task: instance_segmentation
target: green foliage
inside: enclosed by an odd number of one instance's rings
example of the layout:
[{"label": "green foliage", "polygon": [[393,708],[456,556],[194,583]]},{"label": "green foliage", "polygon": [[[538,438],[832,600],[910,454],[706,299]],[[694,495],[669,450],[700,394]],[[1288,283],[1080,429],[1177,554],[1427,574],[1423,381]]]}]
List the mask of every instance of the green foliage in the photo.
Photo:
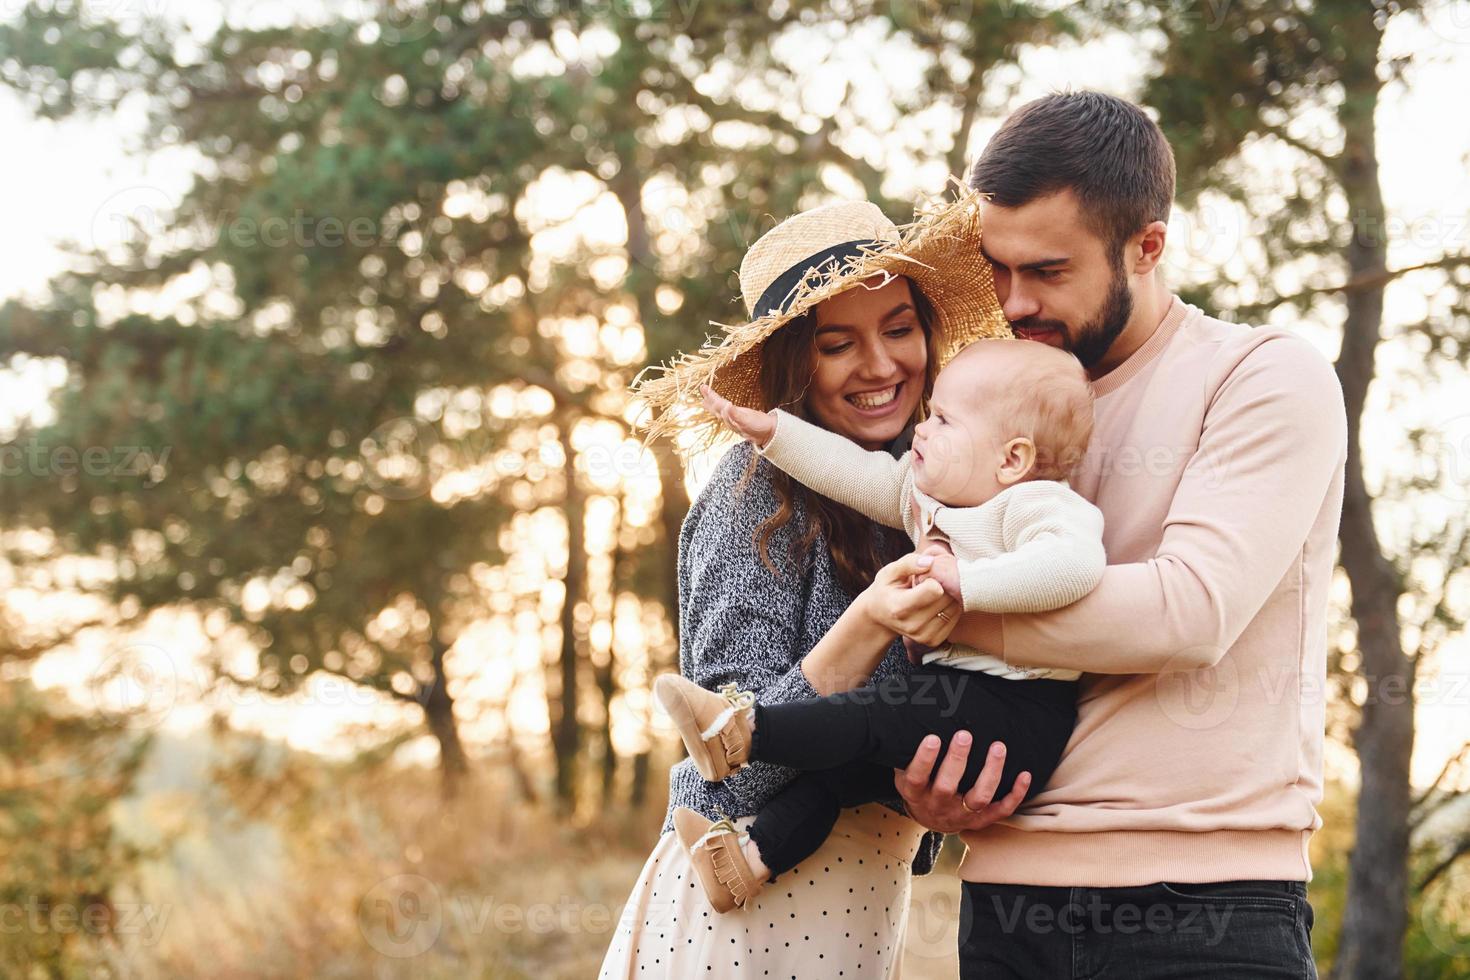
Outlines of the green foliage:
[{"label": "green foliage", "polygon": [[[1026,42],[1067,27],[1065,18],[1013,4],[964,19],[897,17],[886,3],[840,9],[803,1],[762,10],[730,3],[494,10],[458,1],[426,5],[417,19],[388,2],[291,28],[226,24],[204,39],[159,22],[99,25],[83,4],[33,2],[0,29],[0,77],[40,115],[60,118],[142,99],[150,114],[143,150],[185,146],[201,160],[195,181],[178,203],[148,189],[103,205],[98,227],[129,230],[122,242],[81,242],[74,270],[54,281],[48,303],[0,307],[0,357],[59,357],[69,369],[54,423],[18,434],[46,464],[0,487],[7,524],[55,529],[55,551],[112,558],[118,574],[96,591],[111,604],[150,610],[178,603],[223,612],[260,650],[260,672],[247,682],[279,695],[323,670],[451,717],[447,652],[465,628],[490,613],[482,573],[496,563],[515,515],[567,506],[590,461],[560,459],[560,439],[588,420],[626,427],[626,389],[638,367],[698,343],[712,322],[741,316],[734,273],[745,247],[780,216],[856,185],[903,221],[911,208],[883,196],[883,160],[864,146],[892,144],[895,127],[963,82],[978,94],[988,71]],[[862,83],[897,112],[873,123],[849,100],[824,117],[805,104],[816,65],[788,42],[795,29],[826,45],[834,15],[868,27],[885,44],[904,29],[929,58],[922,85],[897,88],[875,70]],[[622,581],[668,602],[682,487],[664,472],[663,551],[632,558]],[[567,339],[572,322],[590,320],[640,328],[642,351],[588,353]],[[109,458],[146,446],[149,464],[134,472],[56,472],[57,446],[99,450]],[[494,411],[496,393],[543,392],[542,410]],[[568,220],[591,209],[613,217],[596,236]],[[384,632],[374,621],[389,606],[407,628]],[[483,474],[446,493],[446,475]],[[148,299],[167,288],[178,301],[166,309]]]},{"label": "green foliage", "polygon": [[49,976],[58,978],[85,977],[121,918],[133,910],[114,901],[115,888],[131,879],[143,854],[114,833],[112,806],[132,784],[148,741],[102,718],[80,715],[55,695],[37,691],[25,680],[0,681],[0,796],[0,908],[5,914],[5,939],[0,945],[0,973],[7,977]]},{"label": "green foliage", "polygon": [[[1404,980],[1462,980],[1470,975],[1470,934],[1467,930],[1463,906],[1470,897],[1470,878],[1462,876],[1444,889],[1436,888],[1433,893],[1415,896],[1404,937],[1403,972]],[[1355,799],[1341,787],[1329,787],[1326,799],[1320,808],[1325,825],[1313,838],[1313,875],[1308,894],[1314,909],[1313,952],[1321,974],[1326,976],[1337,953],[1347,898],[1349,859],[1352,851]]]}]

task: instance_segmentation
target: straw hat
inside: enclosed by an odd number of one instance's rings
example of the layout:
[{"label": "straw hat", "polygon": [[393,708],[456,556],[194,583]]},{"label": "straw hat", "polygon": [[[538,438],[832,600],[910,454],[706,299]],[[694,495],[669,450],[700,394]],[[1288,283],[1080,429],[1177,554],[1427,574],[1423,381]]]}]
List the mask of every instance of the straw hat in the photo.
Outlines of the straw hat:
[{"label": "straw hat", "polygon": [[980,195],[962,187],[957,200],[921,214],[914,222],[900,229],[869,201],[844,201],[821,206],[788,218],[759,239],[748,251],[740,267],[741,292],[751,320],[741,325],[723,326],[724,338],[707,341],[700,350],[644,372],[634,383],[635,394],[651,409],[647,439],[690,432],[698,445],[708,445],[720,432],[719,422],[703,410],[699,390],[704,383],[737,405],[766,411],[760,384],[763,342],[775,331],[824,300],[872,277],[907,276],[929,301],[937,315],[934,337],[939,366],[976,339],[1013,336],[994,292],[993,270],[980,251]]}]

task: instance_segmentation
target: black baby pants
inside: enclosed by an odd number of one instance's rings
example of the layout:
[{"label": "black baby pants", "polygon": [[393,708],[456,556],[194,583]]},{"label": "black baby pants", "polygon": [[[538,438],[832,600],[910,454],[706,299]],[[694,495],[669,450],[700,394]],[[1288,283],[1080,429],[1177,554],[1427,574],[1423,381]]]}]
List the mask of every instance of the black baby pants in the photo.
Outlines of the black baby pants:
[{"label": "black baby pants", "polygon": [[887,677],[872,685],[818,699],[755,707],[756,728],[750,758],[807,771],[765,804],[748,831],[773,877],[797,865],[821,846],[843,808],[896,797],[895,770],[907,767],[925,735],[936,734],[942,739],[940,759],[954,734],[964,729],[973,735],[973,748],[958,789],[968,791],[982,770],[990,742],[1001,741],[1008,749],[1000,791],[1004,792],[1020,772],[1029,771],[1033,778],[1028,797],[1041,790],[1058,764],[1075,722],[1076,682],[1050,679],[1015,680],[937,665],[916,667],[911,673]]}]

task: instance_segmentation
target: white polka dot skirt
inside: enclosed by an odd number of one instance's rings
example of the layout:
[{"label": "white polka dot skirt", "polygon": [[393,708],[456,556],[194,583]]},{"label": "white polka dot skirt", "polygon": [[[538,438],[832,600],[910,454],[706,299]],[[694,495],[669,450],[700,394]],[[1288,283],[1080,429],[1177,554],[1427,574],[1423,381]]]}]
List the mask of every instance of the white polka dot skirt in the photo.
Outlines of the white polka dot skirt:
[{"label": "white polka dot skirt", "polygon": [[[819,977],[899,978],[910,895],[910,866],[924,831],[916,822],[873,803],[843,811],[822,849],[766,886],[748,908],[721,915],[712,909],[675,834],[663,834],[649,857],[623,911],[599,975],[600,980],[630,978],[769,978],[808,980]],[[743,829],[754,818],[735,820]]]}]

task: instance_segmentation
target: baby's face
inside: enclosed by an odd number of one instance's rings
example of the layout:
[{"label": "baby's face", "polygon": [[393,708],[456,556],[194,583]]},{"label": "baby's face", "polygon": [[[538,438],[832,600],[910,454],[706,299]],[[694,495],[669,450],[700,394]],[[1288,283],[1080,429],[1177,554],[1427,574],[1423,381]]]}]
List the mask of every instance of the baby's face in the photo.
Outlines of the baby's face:
[{"label": "baby's face", "polygon": [[914,477],[917,488],[949,506],[965,507],[981,505],[1007,487],[1037,475],[1058,473],[1058,457],[1080,451],[1092,426],[1091,396],[1085,374],[1073,356],[1042,343],[1010,339],[978,341],[961,352],[937,377],[928,418],[916,428],[914,443]]},{"label": "baby's face", "polygon": [[979,506],[1004,489],[999,477],[1005,433],[999,411],[985,411],[986,403],[997,407],[1004,402],[992,396],[1003,388],[1004,378],[996,377],[1004,359],[976,356],[967,352],[939,372],[931,399],[929,416],[916,428],[913,444],[913,469],[916,488],[951,507]]}]

